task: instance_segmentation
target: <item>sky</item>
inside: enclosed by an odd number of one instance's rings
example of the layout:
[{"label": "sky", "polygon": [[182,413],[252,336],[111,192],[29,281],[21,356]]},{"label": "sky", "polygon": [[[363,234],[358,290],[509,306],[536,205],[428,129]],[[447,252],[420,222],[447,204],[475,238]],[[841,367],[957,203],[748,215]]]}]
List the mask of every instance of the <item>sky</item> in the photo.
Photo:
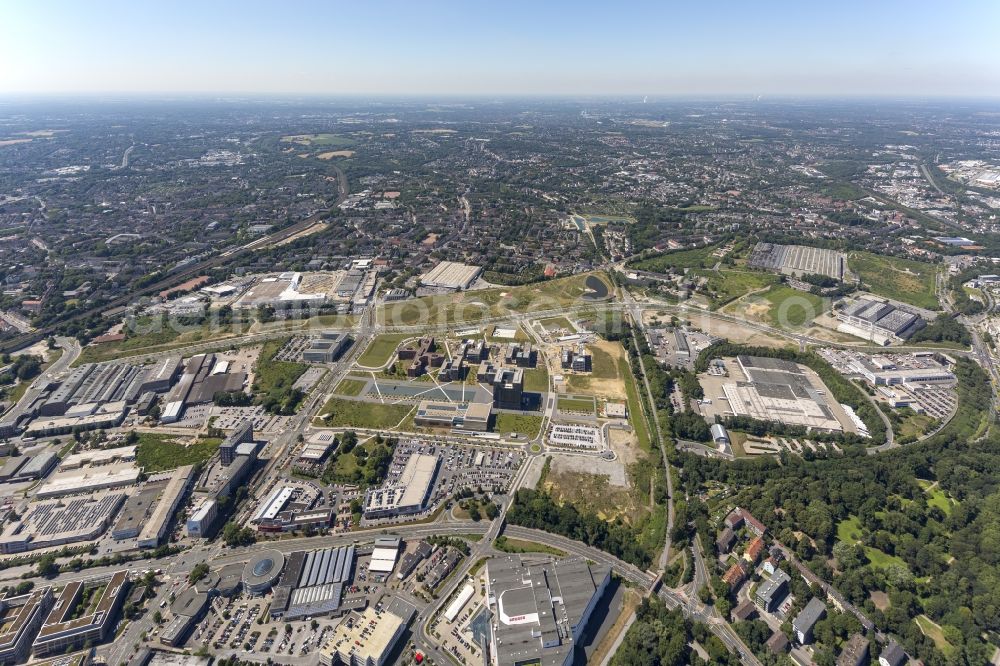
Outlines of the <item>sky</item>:
[{"label": "sky", "polygon": [[798,0],[620,1],[351,0],[303,1],[211,0],[0,0],[0,94],[169,94],[470,95],[614,95],[687,96],[745,95],[972,97],[1000,97],[1000,0]]}]

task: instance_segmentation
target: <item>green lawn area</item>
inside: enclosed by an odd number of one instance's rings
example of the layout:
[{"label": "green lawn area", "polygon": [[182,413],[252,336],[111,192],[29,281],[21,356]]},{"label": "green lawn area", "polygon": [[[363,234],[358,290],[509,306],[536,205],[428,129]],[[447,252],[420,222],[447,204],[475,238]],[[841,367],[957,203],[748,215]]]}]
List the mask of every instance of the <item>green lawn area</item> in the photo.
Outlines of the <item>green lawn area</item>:
[{"label": "green lawn area", "polygon": [[398,405],[349,400],[333,397],[324,406],[319,415],[324,424],[333,427],[352,427],[378,429],[388,429],[393,428],[398,424],[415,408],[411,405],[399,404]]},{"label": "green lawn area", "polygon": [[[87,363],[95,363],[148,353],[162,352],[199,343],[219,341],[220,347],[226,344],[225,340],[239,337],[248,325],[217,326],[207,325],[182,328],[169,322],[159,322],[152,318],[144,317],[137,319],[132,327],[126,327],[127,338],[123,341],[84,346],[80,355],[73,363],[74,367]],[[299,326],[302,322],[281,323],[289,328]]]},{"label": "green lawn area", "polygon": [[947,656],[951,655],[954,651],[954,647],[945,637],[942,627],[933,622],[930,618],[925,615],[919,615],[914,619],[923,634],[932,640],[938,649]]},{"label": "green lawn area", "polygon": [[594,383],[592,380],[611,380],[619,378],[619,367],[616,363],[616,358],[610,353],[595,345],[587,348],[592,356],[592,369],[590,374],[568,374],[564,375],[567,385],[575,391],[584,392],[589,391]]},{"label": "green lawn area", "polygon": [[924,414],[918,414],[914,413],[905,418],[899,428],[898,436],[903,437],[909,436],[918,437],[924,434],[935,421],[934,417]]},{"label": "green lawn area", "polygon": [[404,340],[414,336],[411,334],[383,334],[375,337],[357,361],[357,365],[368,367],[379,367],[387,362],[400,343]]},{"label": "green lawn area", "polygon": [[945,515],[949,516],[956,503],[948,495],[945,491],[938,487],[930,491],[927,500],[928,505],[939,508]]},{"label": "green lawn area", "polygon": [[580,412],[594,414],[596,404],[594,398],[589,396],[560,395],[557,400],[557,408],[561,411]]},{"label": "green lawn area", "polygon": [[866,197],[866,192],[850,183],[844,182],[833,184],[822,188],[823,194],[832,198],[844,200],[856,200]]},{"label": "green lawn area", "polygon": [[139,440],[137,444],[137,462],[146,474],[169,470],[185,465],[191,465],[206,461],[214,454],[221,444],[221,439],[215,438],[204,438],[188,445],[180,444],[174,436],[150,433],[138,433]]},{"label": "green lawn area", "polygon": [[884,569],[896,564],[908,570],[908,567],[904,560],[896,556],[890,555],[878,549],[866,546],[864,549],[869,562],[869,566]]},{"label": "green lawn area", "polygon": [[908,303],[916,306],[934,310],[940,309],[935,292],[935,276],[939,267],[928,263],[895,257],[884,256],[863,252],[853,252],[848,257],[848,268],[859,276],[865,289],[878,295]]},{"label": "green lawn area", "polygon": [[334,392],[336,394],[346,396],[355,397],[359,396],[367,384],[367,381],[355,379],[344,378],[337,386]]},{"label": "green lawn area", "polygon": [[[524,390],[532,392],[547,392],[549,388],[549,380],[547,370],[542,363],[535,368],[524,370]],[[470,374],[475,374],[475,368],[472,368]]]},{"label": "green lawn area", "polygon": [[589,275],[597,275],[607,283],[607,279],[597,274],[582,274],[514,287],[501,287],[426,297],[383,305],[378,319],[390,325],[416,325],[422,323],[446,324],[475,323],[486,317],[495,317],[561,308],[580,303],[587,291],[586,282]]},{"label": "green lawn area", "polygon": [[544,319],[539,322],[547,331],[551,331],[561,329],[565,329],[572,332],[576,330],[568,319],[564,317],[554,317],[552,318]]},{"label": "green lawn area", "polygon": [[333,481],[344,483],[352,483],[355,470],[359,468],[358,461],[353,451],[349,453],[337,455],[334,465]]},{"label": "green lawn area", "polygon": [[539,553],[551,555],[555,557],[563,557],[567,554],[559,549],[542,544],[530,541],[512,538],[502,535],[497,537],[494,543],[495,548],[503,552],[512,553]]},{"label": "green lawn area", "polygon": [[773,274],[727,270],[714,271],[708,270],[697,270],[691,272],[695,275],[707,278],[708,281],[704,288],[707,292],[712,309],[716,309],[748,293],[777,283],[778,278]]},{"label": "green lawn area", "polygon": [[852,543],[857,543],[861,537],[861,526],[860,521],[856,516],[853,516],[840,522],[837,526],[837,540]]},{"label": "green lawn area", "polygon": [[532,439],[538,435],[542,424],[542,416],[533,414],[525,414],[498,412],[496,415],[496,420],[495,431],[504,435],[511,433],[516,433],[525,437],[528,439]]},{"label": "green lawn area", "polygon": [[772,325],[781,328],[798,328],[808,324],[826,309],[827,301],[820,296],[799,290],[783,285],[775,285],[761,295],[771,306],[769,314]]},{"label": "green lawn area", "polygon": [[293,414],[301,398],[295,400],[295,404],[290,404],[294,397],[292,393],[294,383],[309,367],[304,363],[277,361],[273,358],[288,341],[287,337],[265,342],[256,364],[252,389],[256,397],[256,401],[269,407],[269,411],[279,410],[286,414]]},{"label": "green lawn area", "polygon": [[653,272],[665,272],[669,268],[707,268],[715,265],[719,260],[711,255],[719,246],[711,245],[706,247],[674,251],[640,260],[630,265],[637,269]]},{"label": "green lawn area", "polygon": [[[860,542],[861,536],[861,526],[860,521],[855,515],[837,524],[837,537],[839,541],[856,544]],[[877,568],[886,568],[892,565],[898,565],[908,569],[906,564],[901,558],[890,555],[876,548],[865,546],[864,550],[871,566]]]},{"label": "green lawn area", "polygon": [[640,400],[636,381],[632,374],[627,358],[619,358],[618,362],[619,372],[623,378],[626,390],[629,416],[629,421],[636,433],[639,444],[644,450],[651,450],[652,443],[647,421],[644,414]]},{"label": "green lawn area", "polygon": [[33,380],[22,380],[13,385],[7,392],[7,398],[12,404],[16,404],[23,396]]}]

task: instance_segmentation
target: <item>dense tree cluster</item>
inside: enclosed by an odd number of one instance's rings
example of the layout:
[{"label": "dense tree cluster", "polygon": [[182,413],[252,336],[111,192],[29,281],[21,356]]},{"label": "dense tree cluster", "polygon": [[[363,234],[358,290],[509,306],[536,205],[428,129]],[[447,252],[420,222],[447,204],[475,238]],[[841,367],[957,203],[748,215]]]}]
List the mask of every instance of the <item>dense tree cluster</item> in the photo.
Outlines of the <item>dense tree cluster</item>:
[{"label": "dense tree cluster", "polygon": [[[380,434],[363,445],[359,445],[356,433],[349,431],[341,435],[339,445],[327,464],[322,476],[324,483],[343,483],[371,485],[377,485],[384,480],[392,461],[394,448],[399,441],[395,438],[384,439]],[[356,464],[349,467],[350,471],[344,474],[338,464],[338,459],[342,456],[353,456]]]},{"label": "dense tree cluster", "polygon": [[41,372],[42,360],[39,356],[27,354],[22,354],[12,358],[6,354],[3,363],[10,363],[10,367],[6,368],[3,373],[0,373],[0,384],[11,384],[17,381],[23,381],[32,379]]},{"label": "dense tree cluster", "polygon": [[[731,501],[745,507],[766,523],[776,538],[797,551],[800,558],[816,573],[832,583],[881,627],[897,635],[910,653],[931,665],[950,663],[987,664],[990,651],[982,635],[1000,629],[1000,435],[977,438],[989,408],[988,376],[976,363],[962,358],[957,365],[959,410],[943,431],[924,441],[873,457],[849,450],[844,456],[815,461],[793,456],[728,463],[680,453],[685,489],[692,494],[708,482],[723,482],[735,490]],[[949,662],[913,620],[923,614],[942,626],[955,651]],[[958,503],[949,503],[947,512],[931,500],[926,488],[931,483]],[[855,520],[858,528],[858,543],[838,534],[838,524]],[[875,592],[887,594],[889,605],[880,609],[871,595]]]},{"label": "dense tree cluster", "polygon": [[619,519],[614,522],[607,522],[595,514],[583,513],[571,504],[558,505],[547,492],[531,489],[519,489],[506,516],[509,523],[526,527],[544,530],[574,539],[605,551],[624,561],[644,569],[652,562],[652,553],[641,544],[635,530]]},{"label": "dense tree cluster", "polygon": [[910,342],[953,342],[967,346],[972,344],[971,336],[967,328],[952,315],[943,314],[918,331],[911,337]]},{"label": "dense tree cluster", "polygon": [[[636,620],[630,627],[611,662],[612,666],[681,666],[707,664],[736,666],[740,661],[736,655],[729,653],[724,644],[702,623],[693,623],[684,617],[680,610],[669,610],[662,601],[655,598],[644,598],[636,612]],[[690,646],[693,641],[698,642],[710,656],[708,661],[703,660]]]}]

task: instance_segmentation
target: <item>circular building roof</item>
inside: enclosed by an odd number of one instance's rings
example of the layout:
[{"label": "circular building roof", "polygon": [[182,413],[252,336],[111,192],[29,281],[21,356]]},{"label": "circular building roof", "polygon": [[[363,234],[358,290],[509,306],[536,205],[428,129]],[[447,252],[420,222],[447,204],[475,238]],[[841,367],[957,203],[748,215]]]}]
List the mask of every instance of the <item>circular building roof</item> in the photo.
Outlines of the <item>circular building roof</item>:
[{"label": "circular building roof", "polygon": [[267,549],[254,554],[246,564],[243,570],[243,582],[249,592],[253,594],[258,594],[266,591],[276,582],[282,571],[285,563],[284,555],[276,550]]},{"label": "circular building roof", "polygon": [[262,577],[264,576],[273,569],[274,564],[273,560],[269,558],[265,558],[255,563],[253,567],[252,574],[255,577]]}]

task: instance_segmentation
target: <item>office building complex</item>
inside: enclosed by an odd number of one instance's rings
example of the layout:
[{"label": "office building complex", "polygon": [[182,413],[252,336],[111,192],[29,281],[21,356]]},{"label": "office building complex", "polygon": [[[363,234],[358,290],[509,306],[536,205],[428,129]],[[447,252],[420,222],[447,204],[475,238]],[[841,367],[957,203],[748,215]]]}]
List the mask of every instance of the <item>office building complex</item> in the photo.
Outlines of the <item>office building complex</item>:
[{"label": "office building complex", "polygon": [[84,583],[77,581],[68,583],[59,595],[44,622],[34,643],[33,648],[36,657],[48,657],[80,649],[85,645],[103,642],[112,632],[118,621],[118,613],[125,600],[128,587],[128,572],[124,570],[114,573],[101,591],[98,600],[89,600],[89,606],[80,615],[77,608],[84,600]]}]

